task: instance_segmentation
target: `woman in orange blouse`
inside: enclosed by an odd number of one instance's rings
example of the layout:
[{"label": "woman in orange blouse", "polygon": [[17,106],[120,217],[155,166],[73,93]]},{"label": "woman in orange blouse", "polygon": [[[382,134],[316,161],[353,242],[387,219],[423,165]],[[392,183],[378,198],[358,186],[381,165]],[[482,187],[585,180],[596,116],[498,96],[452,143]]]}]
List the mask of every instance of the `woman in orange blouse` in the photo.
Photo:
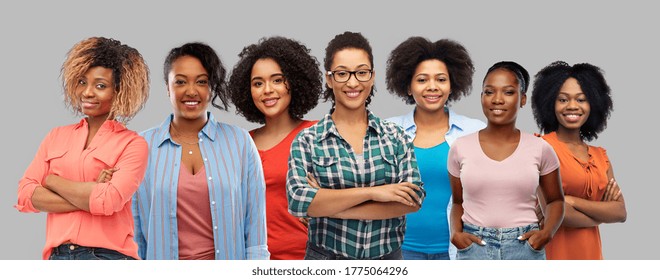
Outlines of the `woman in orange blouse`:
[{"label": "woman in orange blouse", "polygon": [[124,126],[143,106],[147,99],[149,86],[148,68],[138,51],[113,39],[95,37],[82,40],[70,50],[62,68],[65,104],[75,112],[86,116],[79,123],[55,128],[43,140],[36,155],[19,182],[17,209],[22,212],[47,212],[47,235],[43,255],[44,259],[70,260],[77,259],[137,259],[137,246],[133,239],[133,222],[131,210],[131,198],[144,176],[148,154],[146,140]]},{"label": "woman in orange blouse", "polygon": [[624,222],[627,216],[623,196],[614,176],[612,166],[604,148],[591,146],[586,143],[597,138],[598,134],[603,131],[612,110],[612,101],[610,95],[610,90],[599,67],[584,63],[571,66],[562,61],[557,61],[545,67],[536,74],[532,99],[532,103],[535,119],[542,132],[547,133],[543,137],[554,149],[560,161],[560,171],[565,197],[565,216],[562,224],[552,240],[546,247],[547,259],[603,259],[598,224]]}]

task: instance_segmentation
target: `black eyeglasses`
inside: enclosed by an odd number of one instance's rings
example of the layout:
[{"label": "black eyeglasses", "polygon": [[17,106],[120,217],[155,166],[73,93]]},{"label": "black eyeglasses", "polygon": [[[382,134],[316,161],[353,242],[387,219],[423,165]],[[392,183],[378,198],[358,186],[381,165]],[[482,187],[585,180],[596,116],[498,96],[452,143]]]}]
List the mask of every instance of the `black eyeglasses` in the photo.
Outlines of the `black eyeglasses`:
[{"label": "black eyeglasses", "polygon": [[373,70],[371,69],[362,69],[354,71],[340,70],[332,71],[328,71],[327,74],[332,76],[335,81],[341,83],[346,82],[350,79],[351,75],[354,75],[356,79],[360,82],[366,82],[371,79]]}]

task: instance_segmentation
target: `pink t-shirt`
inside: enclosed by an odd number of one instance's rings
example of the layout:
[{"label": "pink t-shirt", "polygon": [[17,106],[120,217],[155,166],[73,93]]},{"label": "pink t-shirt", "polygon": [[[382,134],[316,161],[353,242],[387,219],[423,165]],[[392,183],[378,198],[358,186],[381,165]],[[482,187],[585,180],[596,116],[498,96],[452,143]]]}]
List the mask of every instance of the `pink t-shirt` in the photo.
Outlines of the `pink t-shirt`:
[{"label": "pink t-shirt", "polygon": [[539,222],[535,213],[535,207],[537,198],[536,191],[539,185],[539,178],[559,168],[559,161],[552,147],[542,139],[526,133],[521,132],[520,141],[515,151],[507,158],[501,161],[496,161],[488,157],[483,151],[479,142],[479,136],[478,132],[458,139],[450,149],[447,166],[449,172],[452,176],[460,178],[463,190],[463,212],[462,221],[479,226],[498,228],[508,228],[522,226]]},{"label": "pink t-shirt", "polygon": [[203,165],[201,169],[194,175],[182,164],[179,174],[177,196],[177,220],[179,255],[179,259],[184,260],[210,260],[215,259],[215,253],[212,216],[211,213],[208,184],[206,180],[206,171]]}]

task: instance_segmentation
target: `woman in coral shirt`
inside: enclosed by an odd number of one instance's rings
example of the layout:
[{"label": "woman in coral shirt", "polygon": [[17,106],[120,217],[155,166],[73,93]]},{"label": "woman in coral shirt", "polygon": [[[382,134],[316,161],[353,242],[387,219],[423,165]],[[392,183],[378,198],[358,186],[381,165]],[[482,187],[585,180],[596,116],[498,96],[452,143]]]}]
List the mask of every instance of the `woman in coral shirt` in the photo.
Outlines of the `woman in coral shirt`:
[{"label": "woman in coral shirt", "polygon": [[599,133],[603,131],[612,109],[612,101],[610,95],[610,90],[599,67],[584,63],[571,66],[560,60],[549,65],[537,73],[532,96],[532,104],[536,121],[541,130],[546,133],[543,137],[555,150],[560,161],[560,170],[566,203],[563,223],[546,249],[548,259],[603,259],[598,224],[624,222],[627,216],[623,196],[613,174],[613,170],[605,149],[589,145],[585,142],[596,139]]},{"label": "woman in coral shirt", "polygon": [[248,121],[260,123],[265,125],[249,132],[258,148],[263,166],[266,184],[266,204],[268,247],[272,259],[304,259],[307,237],[306,219],[300,220],[289,213],[286,194],[287,166],[292,141],[301,130],[312,125],[317,121],[304,120],[302,116],[317,105],[322,89],[322,76],[317,60],[310,54],[310,50],[296,40],[280,37],[263,38],[259,43],[245,47],[239,55],[240,60],[233,69],[229,84],[232,102],[236,105],[237,112],[245,117]]},{"label": "woman in coral shirt", "polygon": [[19,182],[17,209],[22,212],[48,212],[46,244],[43,251],[43,258],[58,260],[91,259],[137,259],[137,245],[133,240],[133,229],[131,207],[131,199],[145,173],[147,157],[147,142],[136,133],[124,126],[143,106],[147,99],[149,86],[148,69],[138,51],[113,39],[97,37],[86,39],[75,45],[70,51],[62,69],[65,103],[76,113],[86,115],[79,123],[52,129],[42,142],[35,157]]}]

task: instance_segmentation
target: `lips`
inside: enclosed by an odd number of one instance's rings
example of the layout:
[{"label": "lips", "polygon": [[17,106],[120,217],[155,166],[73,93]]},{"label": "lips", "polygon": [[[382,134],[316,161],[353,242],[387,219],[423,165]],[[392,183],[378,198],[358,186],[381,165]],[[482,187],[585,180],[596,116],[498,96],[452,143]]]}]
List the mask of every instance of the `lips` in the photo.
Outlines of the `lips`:
[{"label": "lips", "polygon": [[443,96],[441,95],[424,95],[423,97],[426,101],[431,102],[436,102],[440,101]]},{"label": "lips", "polygon": [[358,91],[347,91],[343,92],[345,93],[347,97],[352,98],[357,98],[360,94],[362,92]]},{"label": "lips", "polygon": [[508,110],[504,109],[494,108],[496,109],[490,109],[490,110],[494,115],[498,116],[503,114]]},{"label": "lips", "polygon": [[262,100],[262,101],[266,107],[271,107],[276,105],[279,99],[280,98],[269,98]]},{"label": "lips", "polygon": [[87,101],[83,100],[81,104],[83,109],[90,109],[96,107],[99,103],[100,102]]},{"label": "lips", "polygon": [[192,109],[197,107],[201,102],[202,101],[194,100],[185,100],[181,102],[185,105],[186,108],[190,108]]},{"label": "lips", "polygon": [[578,114],[572,113],[570,114],[562,114],[562,115],[567,122],[577,122],[581,119],[582,115],[583,114]]}]

